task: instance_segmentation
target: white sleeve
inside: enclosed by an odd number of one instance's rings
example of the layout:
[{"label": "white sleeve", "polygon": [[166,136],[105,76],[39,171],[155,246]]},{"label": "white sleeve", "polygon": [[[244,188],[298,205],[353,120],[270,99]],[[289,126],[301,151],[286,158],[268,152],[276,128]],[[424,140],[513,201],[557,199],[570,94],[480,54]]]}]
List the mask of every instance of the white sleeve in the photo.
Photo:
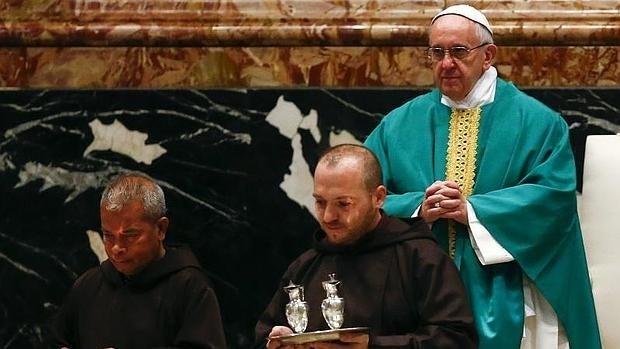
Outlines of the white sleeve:
[{"label": "white sleeve", "polygon": [[421,205],[417,207],[411,216],[411,218],[414,218],[419,216],[419,211],[421,207]]},{"label": "white sleeve", "polygon": [[514,257],[497,242],[486,228],[480,223],[470,202],[468,200],[467,206],[470,240],[473,248],[481,264],[486,265],[495,264],[513,261]]}]

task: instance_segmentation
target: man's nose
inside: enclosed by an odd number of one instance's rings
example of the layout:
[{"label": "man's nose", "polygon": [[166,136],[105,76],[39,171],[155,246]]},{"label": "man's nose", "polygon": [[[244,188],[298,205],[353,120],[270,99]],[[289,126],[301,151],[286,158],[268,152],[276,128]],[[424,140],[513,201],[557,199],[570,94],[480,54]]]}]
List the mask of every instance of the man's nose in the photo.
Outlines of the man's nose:
[{"label": "man's nose", "polygon": [[126,248],[124,244],[121,244],[118,240],[114,242],[111,248],[111,252],[114,254],[119,254],[125,252]]},{"label": "man's nose", "polygon": [[334,221],[338,219],[338,213],[336,208],[333,205],[327,204],[323,214],[323,220],[326,222],[330,222]]},{"label": "man's nose", "polygon": [[446,51],[440,62],[443,67],[451,67],[453,64],[454,66],[454,60],[455,60],[448,51]]}]

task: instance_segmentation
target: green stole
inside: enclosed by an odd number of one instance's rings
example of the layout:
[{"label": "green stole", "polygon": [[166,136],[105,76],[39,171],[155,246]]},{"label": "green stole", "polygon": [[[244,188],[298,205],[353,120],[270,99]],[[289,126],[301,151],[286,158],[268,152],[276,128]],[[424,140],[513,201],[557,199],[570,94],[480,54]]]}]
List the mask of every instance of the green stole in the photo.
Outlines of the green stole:
[{"label": "green stole", "polygon": [[[463,274],[467,266],[480,263],[470,243],[467,227],[452,220],[446,220],[441,227],[433,230],[436,235],[444,235],[447,240],[447,251],[450,257],[454,260],[462,275],[467,288],[471,294],[486,295],[471,299],[472,309],[475,315],[478,331],[482,335],[480,348],[518,348],[521,341],[521,335],[517,336],[523,327],[524,316],[523,311],[523,292],[520,278],[521,272],[502,273],[502,277],[497,280],[490,280],[490,276],[479,272],[480,268],[473,269],[471,273]],[[466,199],[472,194],[475,182],[476,159],[480,121],[481,107],[468,109],[452,109],[449,120],[446,160],[445,179],[458,183],[462,194]],[[505,332],[502,336],[499,329]]]}]

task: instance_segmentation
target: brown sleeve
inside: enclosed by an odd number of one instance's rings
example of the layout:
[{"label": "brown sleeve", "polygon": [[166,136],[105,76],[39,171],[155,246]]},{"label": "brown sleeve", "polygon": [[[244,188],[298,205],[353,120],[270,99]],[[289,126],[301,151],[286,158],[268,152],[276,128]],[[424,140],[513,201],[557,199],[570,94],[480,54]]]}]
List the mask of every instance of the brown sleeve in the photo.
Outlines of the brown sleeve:
[{"label": "brown sleeve", "polygon": [[456,266],[438,246],[435,242],[429,239],[421,239],[416,242],[417,248],[405,251],[405,247],[397,246],[398,260],[408,299],[413,312],[417,314],[420,326],[409,333],[395,336],[376,336],[371,339],[371,348],[423,348],[462,349],[477,348],[478,342],[477,334],[467,295]]}]

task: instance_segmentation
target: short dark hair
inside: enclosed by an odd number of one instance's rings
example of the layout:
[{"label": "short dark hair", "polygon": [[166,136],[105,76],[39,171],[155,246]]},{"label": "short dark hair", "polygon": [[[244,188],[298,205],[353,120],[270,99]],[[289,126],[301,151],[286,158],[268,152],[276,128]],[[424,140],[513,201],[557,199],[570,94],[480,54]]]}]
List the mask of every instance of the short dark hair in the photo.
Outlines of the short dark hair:
[{"label": "short dark hair", "polygon": [[338,165],[344,159],[354,159],[361,164],[362,176],[364,183],[368,190],[373,190],[383,184],[382,171],[379,161],[375,154],[369,149],[362,145],[352,144],[341,144],[328,148],[320,157],[318,163],[326,163],[327,166],[332,167]]},{"label": "short dark hair", "polygon": [[129,201],[137,200],[141,202],[144,210],[145,216],[151,219],[158,219],[166,215],[166,204],[163,190],[152,178],[145,174],[137,172],[125,172],[117,176],[110,181],[103,192],[100,203],[100,207],[110,211],[120,211]]}]

